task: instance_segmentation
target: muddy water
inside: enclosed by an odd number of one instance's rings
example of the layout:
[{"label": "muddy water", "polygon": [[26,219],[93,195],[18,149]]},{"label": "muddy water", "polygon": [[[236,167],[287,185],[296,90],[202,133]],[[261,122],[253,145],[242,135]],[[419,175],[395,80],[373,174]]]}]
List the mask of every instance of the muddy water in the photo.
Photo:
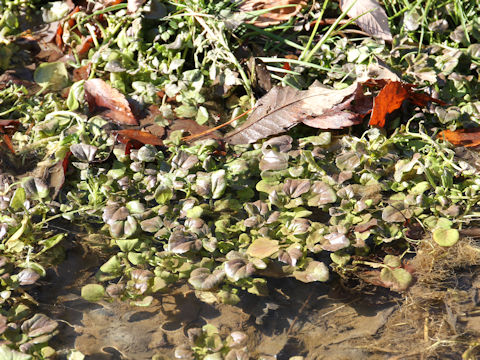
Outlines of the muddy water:
[{"label": "muddy water", "polygon": [[[41,310],[60,322],[60,332],[52,344],[55,348],[76,349],[85,354],[87,360],[152,359],[156,354],[158,359],[174,359],[175,347],[189,342],[186,333],[188,329],[209,323],[218,327],[223,338],[233,331],[244,331],[248,336],[248,348],[252,359],[288,359],[293,356],[302,356],[306,359],[449,359],[458,359],[476,336],[480,335],[480,319],[475,312],[445,316],[447,309],[440,301],[438,306],[409,303],[408,297],[396,295],[381,289],[371,293],[348,291],[337,282],[328,284],[303,284],[293,279],[271,280],[269,296],[260,298],[249,294],[242,295],[242,301],[237,305],[209,305],[198,300],[189,286],[185,284],[158,295],[150,307],[136,307],[120,302],[93,304],[85,301],[79,296],[81,287],[89,281],[101,263],[95,255],[76,247],[67,252],[67,256],[62,265],[48,275],[48,284],[42,287],[39,296]],[[480,285],[479,269],[470,269],[465,287],[462,299],[478,307]],[[460,310],[450,306],[450,313]]]}]

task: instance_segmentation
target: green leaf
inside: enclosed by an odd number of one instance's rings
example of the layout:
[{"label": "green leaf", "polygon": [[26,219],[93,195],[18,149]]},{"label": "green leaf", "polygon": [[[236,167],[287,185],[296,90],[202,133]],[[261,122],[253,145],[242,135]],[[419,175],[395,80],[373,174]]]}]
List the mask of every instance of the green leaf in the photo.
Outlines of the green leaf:
[{"label": "green leaf", "polygon": [[202,106],[201,105],[198,109],[198,111],[195,119],[197,123],[201,125],[206,123],[209,119],[209,114],[206,108]]},{"label": "green leaf", "polygon": [[459,233],[457,229],[452,229],[438,228],[434,230],[433,235],[433,239],[437,244],[441,246],[446,247],[452,246],[458,242],[459,238]]},{"label": "green leaf", "polygon": [[406,270],[402,268],[397,268],[393,269],[387,268],[383,268],[380,273],[380,277],[383,282],[393,290],[402,291],[407,289],[411,283],[413,279],[411,274]]},{"label": "green leaf", "polygon": [[100,267],[100,271],[104,273],[111,274],[118,274],[121,272],[122,266],[121,262],[117,255],[114,255],[105,263]]},{"label": "green leaf", "polygon": [[341,251],[336,251],[338,252],[331,253],[330,256],[333,262],[340,266],[345,266],[350,260],[351,256],[348,254]]},{"label": "green leaf", "polygon": [[16,211],[22,208],[24,203],[26,199],[26,193],[24,188],[22,187],[18,187],[20,188],[17,188],[12,197],[10,203],[10,207],[15,211]]},{"label": "green leaf", "polygon": [[162,290],[166,288],[168,284],[167,283],[165,280],[159,277],[154,277],[153,282],[153,284],[151,290],[152,292],[156,292]]},{"label": "green leaf", "polygon": [[239,297],[234,291],[234,289],[233,289],[229,291],[224,290],[220,290],[217,295],[218,299],[224,304],[233,305],[235,305],[240,302],[240,298]]},{"label": "green leaf", "polygon": [[43,89],[50,88],[50,90],[56,91],[60,90],[64,88],[68,85],[69,81],[68,74],[64,62],[52,62],[50,63],[43,63],[38,66],[34,73],[34,81],[40,85]]},{"label": "green leaf", "polygon": [[80,80],[82,81],[75,82],[70,88],[70,90],[67,99],[66,104],[69,110],[74,111],[78,109],[80,105],[78,99],[83,99],[85,98],[84,91],[84,80]]},{"label": "green leaf", "polygon": [[80,351],[76,350],[70,350],[67,356],[67,360],[83,360],[85,359],[85,355],[83,355]]},{"label": "green leaf", "polygon": [[248,292],[258,296],[268,296],[268,293],[267,280],[262,278],[254,278],[252,282],[252,286],[247,289]]},{"label": "green leaf", "polygon": [[221,197],[224,193],[226,188],[226,183],[225,176],[226,172],[222,169],[223,170],[218,170],[212,173],[211,176],[211,187],[212,199],[217,199]]},{"label": "green leaf", "polygon": [[115,239],[115,241],[117,245],[120,249],[121,251],[126,252],[132,251],[139,243],[139,239]]},{"label": "green leaf", "polygon": [[158,204],[164,204],[168,202],[173,196],[173,191],[168,187],[162,184],[160,184],[157,188],[154,195],[156,200]]},{"label": "green leaf", "polygon": [[81,296],[86,300],[92,302],[96,302],[100,300],[104,297],[105,293],[105,290],[102,285],[96,284],[88,284],[84,286],[83,286],[81,290]]},{"label": "green leaf", "polygon": [[384,258],[383,263],[388,266],[393,268],[400,267],[401,265],[401,261],[400,257],[392,255],[386,255]]},{"label": "green leaf", "polygon": [[326,282],[329,278],[329,272],[327,266],[322,262],[311,260],[305,270],[306,271],[293,271],[293,275],[296,279],[306,283],[317,281]]},{"label": "green leaf", "polygon": [[248,255],[262,259],[271,256],[279,250],[279,242],[276,240],[272,240],[268,238],[258,238],[252,242],[252,243],[248,248],[246,252]]},{"label": "green leaf", "polygon": [[31,360],[32,356],[27,354],[21,353],[11,349],[6,345],[0,345],[0,359],[5,360]]},{"label": "green leaf", "polygon": [[64,234],[60,233],[62,234],[57,234],[45,240],[39,241],[41,242],[38,243],[43,245],[43,248],[38,254],[42,253],[52,248],[56,245],[62,241],[65,236],[65,234]]}]

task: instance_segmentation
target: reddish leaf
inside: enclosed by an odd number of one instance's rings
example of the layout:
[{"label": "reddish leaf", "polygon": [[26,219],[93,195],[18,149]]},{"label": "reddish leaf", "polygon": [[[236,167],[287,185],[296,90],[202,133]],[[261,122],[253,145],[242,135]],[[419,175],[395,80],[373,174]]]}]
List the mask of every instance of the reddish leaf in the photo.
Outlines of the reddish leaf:
[{"label": "reddish leaf", "polygon": [[72,153],[71,151],[68,151],[62,162],[62,165],[64,173],[64,175],[67,171],[69,160],[69,158]]},{"label": "reddish leaf", "polygon": [[73,70],[73,81],[76,82],[82,80],[87,80],[90,74],[91,68],[91,63],[89,63],[85,65]]},{"label": "reddish leaf", "polygon": [[446,140],[456,146],[475,147],[480,145],[480,128],[475,128],[471,129],[462,129],[454,131],[446,130],[440,132],[437,137],[440,139]]},{"label": "reddish leaf", "polygon": [[408,99],[410,95],[409,93],[409,89],[400,82],[396,81],[392,81],[387,83],[383,89],[379,93],[374,100],[374,105],[369,124],[371,126],[385,127],[385,117],[401,107],[404,101]]},{"label": "reddish leaf", "polygon": [[63,32],[63,28],[62,24],[59,24],[56,33],[55,38],[55,42],[58,47],[61,48],[63,47],[63,38],[62,40]]},{"label": "reddish leaf", "polygon": [[129,129],[121,130],[116,132],[118,141],[124,144],[126,144],[130,142],[133,147],[140,147],[137,145],[143,146],[144,144],[157,145],[163,145],[163,141],[156,136],[148,132],[139,130]]},{"label": "reddish leaf", "polygon": [[15,154],[15,150],[9,136],[5,134],[3,134],[3,139],[5,144],[12,153]]},{"label": "reddish leaf", "polygon": [[17,120],[0,120],[0,134],[2,134],[4,144],[5,144],[10,151],[14,154],[15,154],[15,150],[11,141],[10,136],[17,131],[18,128],[20,124],[21,123]]},{"label": "reddish leaf", "polygon": [[427,94],[420,92],[417,93],[412,91],[409,100],[414,104],[421,107],[425,106],[430,102],[434,102],[442,106],[447,105],[447,103],[441,100],[433,98]]},{"label": "reddish leaf", "polygon": [[86,55],[91,48],[93,43],[93,39],[92,36],[87,36],[77,48],[76,50],[79,56],[82,57]]},{"label": "reddish leaf", "polygon": [[104,114],[115,122],[128,125],[139,125],[132,112],[129,104],[124,95],[101,79],[92,79],[86,81],[84,85],[85,94],[89,107],[90,111],[92,111],[96,108],[105,108],[109,110]]},{"label": "reddish leaf", "polygon": [[20,124],[21,123],[17,120],[0,120],[0,132],[3,133],[10,135],[11,135],[16,132]]},{"label": "reddish leaf", "polygon": [[[415,105],[423,107],[429,102],[435,102],[441,105],[445,105],[446,103],[438,99],[433,98],[426,94],[421,92],[414,92],[413,89],[416,85],[404,83],[397,81],[388,81],[375,99],[372,114],[369,123],[370,126],[384,127],[385,125],[386,116],[392,113],[400,108],[405,100],[410,100]],[[369,80],[363,84],[369,87],[373,87],[377,85],[381,86],[384,81]]]}]

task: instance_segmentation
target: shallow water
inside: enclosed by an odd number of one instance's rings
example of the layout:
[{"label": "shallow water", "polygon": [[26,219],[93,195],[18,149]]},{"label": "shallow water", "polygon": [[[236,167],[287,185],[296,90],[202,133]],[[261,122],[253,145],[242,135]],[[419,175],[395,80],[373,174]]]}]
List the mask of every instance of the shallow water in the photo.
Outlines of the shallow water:
[{"label": "shallow water", "polygon": [[[53,339],[52,347],[64,349],[76,349],[85,354],[87,360],[151,359],[154,355],[162,355],[164,359],[174,359],[174,351],[176,346],[188,343],[187,330],[210,323],[218,327],[223,338],[233,331],[244,331],[248,336],[248,348],[252,359],[288,359],[293,356],[302,356],[306,359],[380,359],[459,358],[468,345],[465,341],[457,346],[438,345],[430,358],[421,351],[432,343],[437,334],[427,328],[426,336],[424,321],[416,310],[409,315],[405,310],[405,298],[380,288],[370,293],[349,291],[336,282],[325,284],[304,284],[293,279],[269,280],[270,296],[259,297],[246,293],[238,305],[209,305],[197,299],[192,289],[186,284],[172,288],[156,296],[154,302],[149,307],[136,307],[120,302],[92,304],[79,297],[81,287],[90,281],[101,262],[96,256],[78,246],[67,251],[66,259],[55,271],[48,272],[48,283],[40,288],[38,298],[41,304],[41,311],[60,322],[60,333]],[[461,284],[471,296],[466,300],[479,305],[480,277],[478,269],[473,269],[466,284]],[[462,326],[463,332],[480,334],[479,318],[472,315],[455,323]],[[425,308],[426,315],[443,308]]]}]

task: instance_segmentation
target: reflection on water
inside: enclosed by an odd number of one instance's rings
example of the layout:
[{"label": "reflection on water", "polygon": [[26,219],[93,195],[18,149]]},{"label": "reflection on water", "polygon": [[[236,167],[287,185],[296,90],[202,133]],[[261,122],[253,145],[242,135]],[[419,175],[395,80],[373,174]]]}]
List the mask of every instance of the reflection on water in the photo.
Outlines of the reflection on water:
[{"label": "reflection on water", "polygon": [[[92,254],[84,254],[80,249],[76,248],[68,251],[67,258],[55,273],[49,273],[50,285],[41,288],[39,298],[45,312],[61,322],[61,333],[54,339],[53,347],[68,349],[74,348],[85,354],[87,360],[128,359],[136,360],[151,359],[157,354],[157,359],[174,359],[175,348],[188,342],[187,333],[188,329],[202,326],[208,323],[215,325],[224,338],[233,331],[242,331],[248,335],[247,346],[252,359],[288,359],[293,356],[302,356],[307,359],[382,359],[419,358],[419,352],[411,349],[411,341],[421,341],[425,335],[414,324],[403,321],[395,297],[391,294],[381,298],[379,293],[368,295],[358,293],[350,295],[337,284],[305,284],[292,279],[274,280],[270,282],[270,296],[262,298],[246,293],[238,305],[209,305],[198,300],[188,284],[157,295],[152,305],[145,307],[135,307],[119,302],[95,304],[89,303],[79,297],[81,287],[91,279],[101,262]],[[385,341],[392,342],[391,338],[397,339],[394,347],[385,347]]]}]

